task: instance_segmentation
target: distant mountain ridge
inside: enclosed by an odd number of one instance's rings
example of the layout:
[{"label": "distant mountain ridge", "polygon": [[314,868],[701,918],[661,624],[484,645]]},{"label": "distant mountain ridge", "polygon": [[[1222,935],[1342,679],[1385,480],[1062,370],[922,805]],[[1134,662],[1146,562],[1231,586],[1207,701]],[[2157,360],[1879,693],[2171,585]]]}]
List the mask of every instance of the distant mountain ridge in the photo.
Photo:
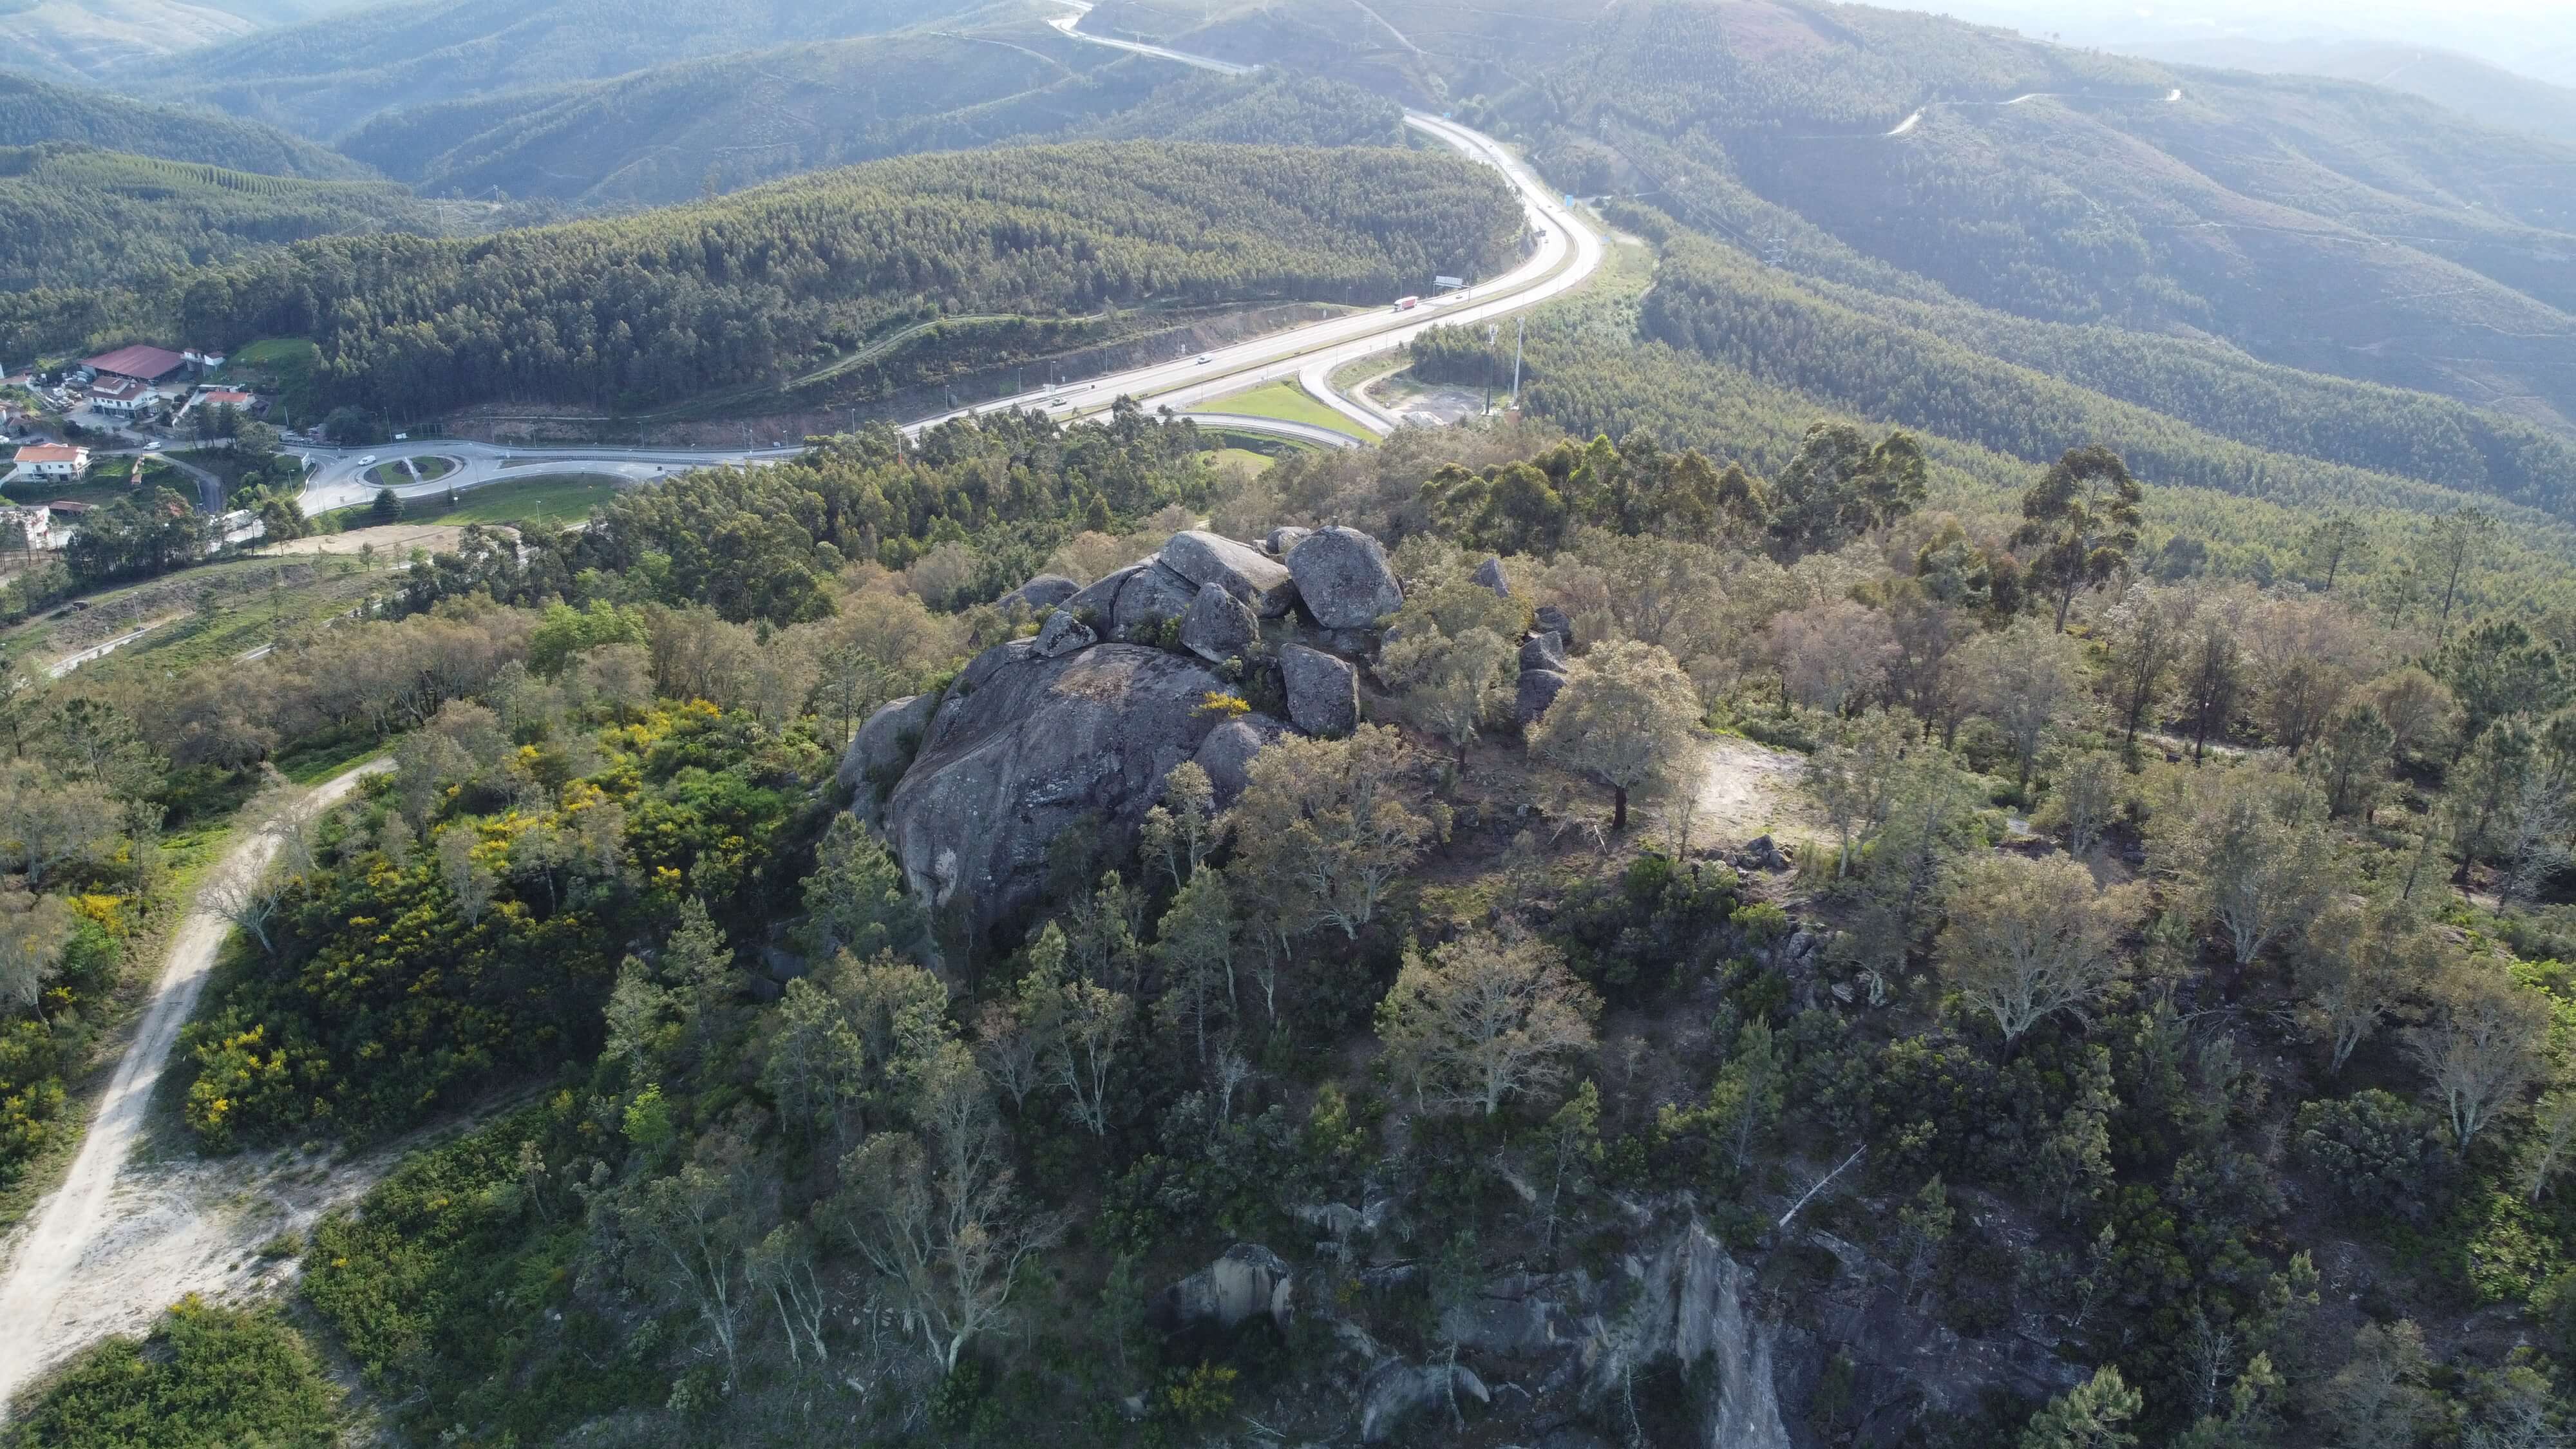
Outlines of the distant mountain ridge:
[{"label": "distant mountain ridge", "polygon": [[2416,95],[2484,124],[2501,129],[2528,132],[2576,144],[2576,91],[2509,71],[2464,54],[2427,47],[2349,40],[2272,41],[2253,39],[2216,39],[2203,41],[2148,42],[2122,47],[2132,53],[2175,63],[2273,74],[2290,73],[2362,82]]},{"label": "distant mountain ridge", "polygon": [[231,116],[206,108],[145,102],[95,89],[51,83],[0,72],[0,145],[26,146],[52,142],[71,142],[172,161],[192,162],[269,175],[321,179],[362,179],[372,174],[366,167],[332,150],[258,122]]},{"label": "distant mountain ridge", "polygon": [[1400,113],[1383,99],[1325,80],[1274,75],[1241,80],[1185,77],[1175,67],[1074,41],[1030,17],[982,28],[858,38],[671,63],[623,77],[398,110],[373,118],[340,143],[345,153],[437,195],[545,197],[584,207],[670,204],[822,168],[923,151],[967,149],[1023,138],[1219,140],[1276,144],[1383,144],[1401,141]]},{"label": "distant mountain ridge", "polygon": [[260,32],[235,41],[119,67],[111,78],[121,87],[151,86],[326,141],[380,113],[400,107],[613,77],[676,60],[886,32],[974,8],[960,0],[552,0],[407,0]]}]

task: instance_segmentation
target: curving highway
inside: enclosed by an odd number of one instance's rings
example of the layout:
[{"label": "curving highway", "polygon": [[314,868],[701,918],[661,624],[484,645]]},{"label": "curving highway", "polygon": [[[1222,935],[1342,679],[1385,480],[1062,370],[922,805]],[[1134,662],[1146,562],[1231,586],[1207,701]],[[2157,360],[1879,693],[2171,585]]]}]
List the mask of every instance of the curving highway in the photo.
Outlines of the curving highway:
[{"label": "curving highway", "polygon": [[[1521,196],[1533,244],[1524,260],[1503,274],[1399,312],[1389,308],[1356,313],[1174,359],[990,400],[908,423],[902,430],[912,436],[950,420],[1018,408],[1070,421],[1106,411],[1119,396],[1131,397],[1157,411],[1209,416],[1210,401],[1264,383],[1289,379],[1372,435],[1383,436],[1397,425],[1385,413],[1334,390],[1328,376],[1345,363],[1399,349],[1434,325],[1484,323],[1561,295],[1588,280],[1604,261],[1604,240],[1558,195],[1494,138],[1428,112],[1406,111],[1405,125],[1499,171]],[[399,486],[393,491],[407,499],[564,472],[603,473],[642,482],[689,468],[758,464],[795,456],[802,448],[785,446],[741,450],[517,448],[450,440],[425,440],[360,450],[303,449],[316,464],[301,502],[307,515],[366,502],[378,491],[362,477],[375,464],[401,457],[446,457],[460,464],[457,471],[428,483]],[[1086,0],[1058,0],[1069,12],[1051,23],[1074,40],[1228,75],[1247,74],[1257,67],[1082,32],[1079,26],[1092,7]],[[1320,443],[1329,429],[1226,414],[1224,425]]]}]

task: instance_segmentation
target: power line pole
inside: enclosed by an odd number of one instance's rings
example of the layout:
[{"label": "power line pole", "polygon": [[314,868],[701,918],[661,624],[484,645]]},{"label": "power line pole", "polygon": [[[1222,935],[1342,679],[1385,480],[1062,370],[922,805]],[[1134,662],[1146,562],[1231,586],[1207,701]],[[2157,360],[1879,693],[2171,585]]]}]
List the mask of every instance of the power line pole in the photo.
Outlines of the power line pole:
[{"label": "power line pole", "polygon": [[1519,409],[1519,391],[1521,382],[1523,355],[1523,345],[1525,341],[1525,317],[1516,320],[1515,358],[1513,368],[1511,396],[1511,409],[1516,413]]},{"label": "power line pole", "polygon": [[1492,412],[1492,395],[1495,377],[1496,352],[1498,347],[1499,325],[1495,323],[1488,326],[1487,375],[1485,382],[1484,415],[1490,416]]}]

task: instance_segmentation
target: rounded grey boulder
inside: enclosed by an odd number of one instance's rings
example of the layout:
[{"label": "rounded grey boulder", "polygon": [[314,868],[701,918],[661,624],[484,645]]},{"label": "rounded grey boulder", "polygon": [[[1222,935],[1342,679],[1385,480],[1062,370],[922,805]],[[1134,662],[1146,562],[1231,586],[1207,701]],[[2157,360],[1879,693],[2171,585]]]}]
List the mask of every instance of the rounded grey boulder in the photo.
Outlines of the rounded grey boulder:
[{"label": "rounded grey boulder", "polygon": [[1149,562],[1127,578],[1118,590],[1110,616],[1109,638],[1118,642],[1136,642],[1160,631],[1164,625],[1184,617],[1197,595],[1199,586],[1157,562]]},{"label": "rounded grey boulder", "polygon": [[1219,584],[1204,583],[1181,621],[1179,641],[1183,648],[1215,664],[1240,656],[1251,646],[1259,627],[1250,609]]},{"label": "rounded grey boulder", "polygon": [[1209,776],[1218,809],[1229,806],[1248,785],[1251,762],[1260,751],[1290,733],[1287,726],[1266,716],[1254,714],[1231,719],[1211,730],[1193,759]]},{"label": "rounded grey boulder", "polygon": [[1332,630],[1367,628],[1402,607],[1403,593],[1380,543],[1368,534],[1339,526],[1319,530],[1298,544],[1288,556],[1288,566],[1305,605],[1319,625]]},{"label": "rounded grey boulder", "polygon": [[1522,644],[1519,653],[1519,667],[1524,670],[1547,670],[1562,673],[1568,669],[1568,660],[1561,637],[1552,631],[1543,631],[1533,635]]},{"label": "rounded grey boulder", "polygon": [[1471,577],[1473,582],[1490,590],[1499,597],[1508,598],[1513,597],[1500,557],[1488,556],[1476,569]]},{"label": "rounded grey boulder", "polygon": [[1098,634],[1082,621],[1074,611],[1060,609],[1051,613],[1035,638],[1034,651],[1041,658],[1055,658],[1093,646],[1099,642]]},{"label": "rounded grey boulder", "polygon": [[1199,529],[1175,533],[1160,553],[1162,565],[1195,585],[1216,585],[1266,618],[1285,614],[1295,602],[1298,590],[1289,569],[1257,549]]},{"label": "rounded grey boulder", "polygon": [[1273,555],[1284,558],[1301,542],[1311,535],[1312,530],[1296,526],[1280,526],[1272,530],[1264,539],[1264,548]]},{"label": "rounded grey boulder", "polygon": [[1518,678],[1515,701],[1515,718],[1525,728],[1541,720],[1567,681],[1566,673],[1550,669],[1535,669],[1524,667]]},{"label": "rounded grey boulder", "polygon": [[1332,655],[1293,643],[1282,650],[1280,659],[1290,720],[1299,729],[1311,735],[1334,738],[1350,734],[1358,725],[1357,675],[1351,664]]},{"label": "rounded grey boulder", "polygon": [[1057,608],[1081,592],[1082,586],[1072,579],[1052,574],[1040,574],[1001,597],[996,603],[1006,612],[1017,606],[1024,606],[1034,612]]}]

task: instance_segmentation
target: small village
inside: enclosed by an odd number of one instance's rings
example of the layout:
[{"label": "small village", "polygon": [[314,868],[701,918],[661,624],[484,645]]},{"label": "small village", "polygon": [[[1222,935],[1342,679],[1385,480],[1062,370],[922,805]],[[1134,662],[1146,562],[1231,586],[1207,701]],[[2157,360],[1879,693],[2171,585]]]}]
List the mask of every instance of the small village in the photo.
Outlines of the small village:
[{"label": "small village", "polygon": [[[251,510],[231,510],[223,475],[167,455],[182,448],[229,449],[248,422],[267,428],[273,401],[222,376],[227,360],[222,354],[135,344],[77,361],[0,375],[0,430],[14,446],[0,488],[0,573],[18,572],[41,555],[67,550],[90,511],[119,496],[141,496],[150,485],[167,486],[213,517],[212,548],[258,534],[257,518]],[[303,441],[298,434],[276,432],[256,435],[262,445]]]}]

